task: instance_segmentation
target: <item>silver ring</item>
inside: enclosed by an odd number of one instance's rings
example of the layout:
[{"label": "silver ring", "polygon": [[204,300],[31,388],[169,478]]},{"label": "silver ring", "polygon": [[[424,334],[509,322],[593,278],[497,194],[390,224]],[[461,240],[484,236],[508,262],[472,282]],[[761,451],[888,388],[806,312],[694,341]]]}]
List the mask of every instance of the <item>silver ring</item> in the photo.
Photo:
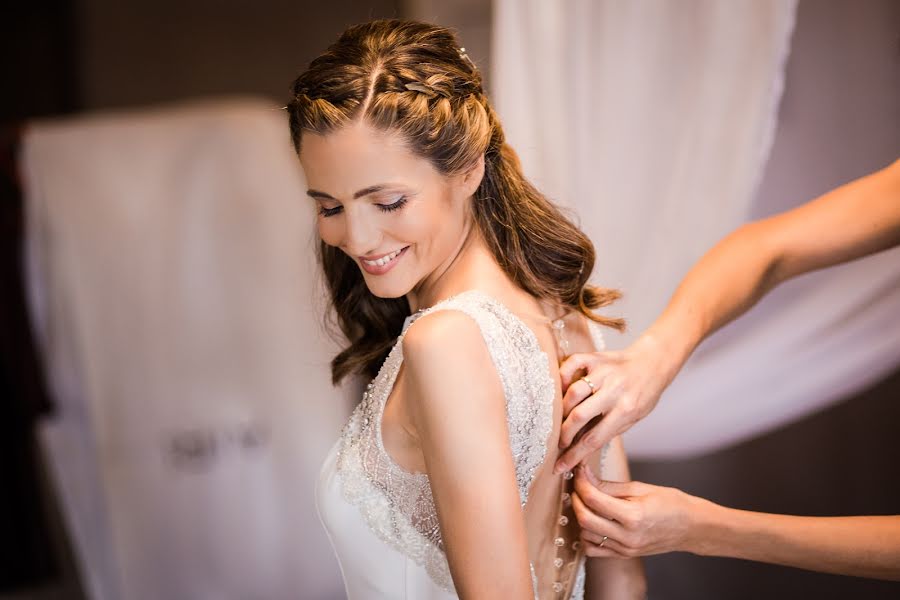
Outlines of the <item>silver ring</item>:
[{"label": "silver ring", "polygon": [[592,394],[596,393],[596,389],[594,383],[586,376],[584,376],[580,379],[583,380],[590,387],[591,393]]},{"label": "silver ring", "polygon": [[608,538],[609,537],[604,535],[598,547],[603,547],[605,543],[608,539]]}]

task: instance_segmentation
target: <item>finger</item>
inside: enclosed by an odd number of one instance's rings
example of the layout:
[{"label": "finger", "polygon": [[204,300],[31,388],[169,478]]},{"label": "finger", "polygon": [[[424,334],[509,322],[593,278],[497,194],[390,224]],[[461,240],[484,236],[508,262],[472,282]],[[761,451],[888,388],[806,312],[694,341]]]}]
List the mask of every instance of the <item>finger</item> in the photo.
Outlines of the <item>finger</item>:
[{"label": "finger", "polygon": [[[570,469],[574,466],[585,460],[588,456],[602,448],[606,443],[618,434],[619,425],[616,412],[613,411],[606,415],[589,430],[573,445],[568,448],[557,460],[553,473],[561,473]],[[567,425],[564,421],[563,428]]]},{"label": "finger", "polygon": [[608,495],[619,498],[631,498],[640,495],[643,485],[641,482],[633,481],[622,482],[609,480],[602,480],[598,478],[591,468],[586,466],[576,471],[576,476],[581,476],[585,478],[597,489],[601,492]]},{"label": "finger", "polygon": [[588,398],[603,391],[602,383],[603,383],[602,374],[590,378],[591,384],[584,380],[584,377],[575,380],[565,391],[562,400],[563,416],[569,415],[572,410]]},{"label": "finger", "polygon": [[599,543],[587,542],[583,543],[584,550],[586,555],[593,558],[629,558],[634,555],[628,549],[611,538],[608,538],[601,547]]},{"label": "finger", "polygon": [[578,379],[566,388],[564,385],[563,389],[562,406],[564,416],[568,415],[572,409],[584,400],[593,394],[593,391],[588,384],[580,379]]},{"label": "finger", "polygon": [[626,558],[626,557],[615,552],[609,547],[605,546],[601,547],[595,544],[589,543],[584,543],[584,549],[585,555],[590,558]]},{"label": "finger", "polygon": [[597,544],[604,543],[605,545],[604,538],[610,537],[607,535],[601,535],[592,531],[586,529],[582,529],[580,533],[582,541],[585,542]]},{"label": "finger", "polygon": [[[580,475],[588,480],[589,483],[599,488],[603,483],[603,482],[594,472],[592,468],[585,466],[585,468],[581,468],[576,472],[576,476]],[[585,465],[585,463],[581,463],[581,465]]]},{"label": "finger", "polygon": [[595,353],[582,353],[571,355],[565,359],[559,368],[559,371],[563,390],[567,390],[578,373],[583,370],[591,370],[598,361],[600,357]]},{"label": "finger", "polygon": [[[591,420],[606,416],[605,413],[611,412],[614,407],[614,401],[601,388],[597,393],[586,398],[576,406],[564,417],[560,430],[560,447],[571,446],[576,435],[588,425]],[[579,389],[587,384],[581,384],[575,383],[570,389]]]},{"label": "finger", "polygon": [[[564,415],[568,415],[570,411],[587,398],[596,395],[604,395],[604,382],[606,378],[606,369],[602,368],[602,365],[597,365],[588,373],[575,379],[567,386],[563,386],[563,411]],[[611,391],[606,391],[605,396],[612,396]]]},{"label": "finger", "polygon": [[[590,511],[609,520],[622,521],[628,515],[630,510],[629,501],[606,493],[589,481],[580,470],[576,475],[574,488],[579,500],[583,502]],[[607,489],[615,486],[603,486]]]},{"label": "finger", "polygon": [[588,507],[584,500],[578,493],[572,494],[572,506],[579,524],[583,532],[587,531],[600,536],[605,536],[616,538],[624,538],[626,533],[621,525],[599,514]]},{"label": "finger", "polygon": [[585,535],[599,543],[603,536],[612,537],[618,535],[622,535],[622,529],[620,525],[593,512],[586,506],[581,498],[573,494],[572,498],[573,510],[581,528],[581,534]]}]

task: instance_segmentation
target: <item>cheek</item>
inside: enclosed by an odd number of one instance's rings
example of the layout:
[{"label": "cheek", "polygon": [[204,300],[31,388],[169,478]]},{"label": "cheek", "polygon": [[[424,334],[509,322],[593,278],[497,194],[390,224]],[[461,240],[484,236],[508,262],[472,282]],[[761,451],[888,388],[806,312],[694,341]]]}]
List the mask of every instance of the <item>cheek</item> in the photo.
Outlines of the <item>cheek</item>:
[{"label": "cheek", "polygon": [[418,207],[420,210],[412,211],[403,219],[403,231],[411,238],[415,239],[424,245],[428,246],[441,243],[444,238],[455,236],[456,228],[456,217],[442,199],[436,199]]},{"label": "cheek", "polygon": [[342,236],[341,232],[343,228],[339,222],[340,219],[336,217],[324,217],[320,215],[317,218],[317,229],[320,239],[326,244],[332,246],[340,246]]},{"label": "cheek", "polygon": [[462,218],[458,219],[451,207],[440,198],[436,198],[404,216],[393,230],[394,238],[402,243],[415,243],[415,256],[426,264],[432,266],[445,260],[447,256],[457,245],[462,227]]},{"label": "cheek", "polygon": [[431,215],[426,211],[409,211],[411,212],[397,220],[391,228],[396,237],[404,238],[406,242],[427,243],[432,235],[434,229],[432,222]]}]

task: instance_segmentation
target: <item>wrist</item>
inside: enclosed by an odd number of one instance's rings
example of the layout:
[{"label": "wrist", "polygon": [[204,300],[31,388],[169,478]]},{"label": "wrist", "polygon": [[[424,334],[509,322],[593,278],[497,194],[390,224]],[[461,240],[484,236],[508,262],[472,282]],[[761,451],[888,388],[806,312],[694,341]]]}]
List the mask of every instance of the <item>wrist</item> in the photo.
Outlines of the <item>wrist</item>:
[{"label": "wrist", "polygon": [[704,499],[689,495],[688,526],[688,535],[686,535],[684,550],[702,556],[723,556],[723,540],[728,540],[730,536],[729,532],[730,526],[729,509]]},{"label": "wrist", "polygon": [[634,347],[641,351],[650,353],[653,357],[652,363],[656,365],[657,372],[663,376],[666,385],[671,382],[680,370],[692,352],[696,345],[690,337],[679,334],[666,328],[653,326],[641,335],[634,343]]}]

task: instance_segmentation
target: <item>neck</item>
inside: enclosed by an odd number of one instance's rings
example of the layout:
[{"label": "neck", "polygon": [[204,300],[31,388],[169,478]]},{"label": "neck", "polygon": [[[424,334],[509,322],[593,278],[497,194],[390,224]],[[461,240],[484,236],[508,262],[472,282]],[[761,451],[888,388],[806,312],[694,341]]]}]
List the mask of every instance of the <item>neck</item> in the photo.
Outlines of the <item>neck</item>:
[{"label": "neck", "polygon": [[494,258],[477,228],[471,222],[456,249],[440,268],[427,277],[406,296],[412,312],[427,308],[444,299],[469,289],[480,289],[490,291],[486,283],[506,280],[507,276]]}]

